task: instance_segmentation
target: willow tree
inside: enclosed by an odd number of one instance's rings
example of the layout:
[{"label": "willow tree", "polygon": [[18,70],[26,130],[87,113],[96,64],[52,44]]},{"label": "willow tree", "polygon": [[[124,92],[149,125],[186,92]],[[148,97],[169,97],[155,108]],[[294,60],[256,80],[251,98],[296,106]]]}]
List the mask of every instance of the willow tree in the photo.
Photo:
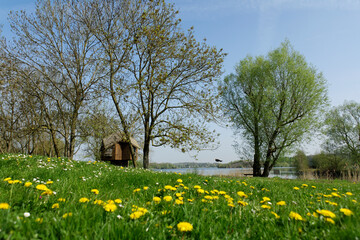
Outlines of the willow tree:
[{"label": "willow tree", "polygon": [[294,50],[287,40],[278,48],[270,52],[267,56],[247,57],[236,66],[236,73],[226,76],[222,85],[221,90],[224,107],[235,128],[241,131],[245,144],[249,145],[254,154],[253,163],[253,175],[267,177],[281,155],[290,150],[298,143],[311,136],[310,133],[318,127],[320,112],[327,103],[327,97],[326,82],[322,75],[312,66],[307,63],[302,55]]},{"label": "willow tree", "polygon": [[136,109],[141,119],[144,134],[143,159],[144,168],[149,168],[149,154],[150,146],[159,146],[168,145],[184,152],[208,147],[210,143],[214,141],[214,137],[211,132],[207,130],[205,123],[213,117],[216,108],[215,104],[217,96],[215,81],[220,75],[224,54],[221,50],[208,46],[205,42],[199,42],[195,39],[192,27],[187,31],[183,31],[180,26],[181,20],[177,17],[178,13],[171,4],[159,1],[149,1],[148,6],[142,10],[142,19],[137,28],[133,40],[134,45],[127,74],[131,82],[131,90],[124,95],[124,102]]}]

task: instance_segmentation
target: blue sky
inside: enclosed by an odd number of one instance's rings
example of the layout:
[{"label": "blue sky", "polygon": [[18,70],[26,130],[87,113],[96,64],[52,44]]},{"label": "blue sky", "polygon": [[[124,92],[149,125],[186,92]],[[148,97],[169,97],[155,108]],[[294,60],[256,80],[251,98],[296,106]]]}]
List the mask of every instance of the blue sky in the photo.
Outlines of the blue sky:
[{"label": "blue sky", "polygon": [[[194,26],[195,36],[200,40],[206,38],[208,44],[224,49],[228,54],[224,63],[224,76],[233,72],[235,66],[240,60],[248,55],[263,55],[279,46],[282,41],[288,38],[294,48],[306,57],[307,61],[317,67],[324,75],[328,82],[329,98],[333,106],[340,105],[346,100],[360,101],[360,1],[356,0],[169,0],[180,11],[179,16],[182,20],[182,25],[184,29]],[[235,139],[231,129],[215,127],[221,134],[220,140],[221,146],[217,150],[201,152],[198,157],[199,162],[213,162],[216,157],[229,161],[239,159],[231,145]],[[8,36],[7,14],[11,10],[25,9],[33,12],[35,0],[0,0],[0,24],[4,24],[3,35]],[[193,160],[189,154],[183,154],[175,150],[159,148],[153,149],[151,155],[151,162],[180,162]],[[303,148],[308,153],[313,153],[319,151],[318,143],[316,140]]]}]

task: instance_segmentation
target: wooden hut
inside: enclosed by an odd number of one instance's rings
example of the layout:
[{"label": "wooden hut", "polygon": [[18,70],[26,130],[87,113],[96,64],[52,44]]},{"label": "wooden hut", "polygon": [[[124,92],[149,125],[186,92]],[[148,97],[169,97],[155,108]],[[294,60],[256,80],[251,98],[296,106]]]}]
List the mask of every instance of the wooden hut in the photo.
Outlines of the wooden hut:
[{"label": "wooden hut", "polygon": [[[100,151],[101,151],[101,160],[104,161],[108,161],[115,165],[124,166],[128,167],[129,161],[132,161],[130,150],[128,142],[126,142],[124,134],[120,133],[115,133],[103,139]],[[135,160],[137,160],[139,145],[135,139],[131,137],[131,144],[134,150],[135,154]]]}]

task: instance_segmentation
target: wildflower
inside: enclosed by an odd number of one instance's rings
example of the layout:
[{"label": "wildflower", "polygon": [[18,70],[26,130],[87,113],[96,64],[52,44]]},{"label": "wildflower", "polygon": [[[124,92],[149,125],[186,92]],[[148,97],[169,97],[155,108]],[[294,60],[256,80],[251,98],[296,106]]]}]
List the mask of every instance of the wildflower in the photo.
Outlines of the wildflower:
[{"label": "wildflower", "polygon": [[105,205],[104,205],[103,209],[104,207],[105,211],[110,212],[114,212],[117,208],[117,206],[113,203],[109,203]]},{"label": "wildflower", "polygon": [[24,215],[24,217],[27,217],[25,218],[30,217],[30,213],[29,212],[25,212]]},{"label": "wildflower", "polygon": [[172,186],[171,185],[167,185],[163,187],[165,188],[163,189],[170,190],[171,190]]},{"label": "wildflower", "polygon": [[159,197],[153,197],[153,201],[157,204],[161,202],[161,198]]},{"label": "wildflower", "polygon": [[178,184],[179,183],[182,183],[184,181],[181,179],[177,179]]},{"label": "wildflower", "polygon": [[3,180],[3,181],[7,181],[11,180],[11,177],[8,177]]},{"label": "wildflower", "polygon": [[87,198],[82,198],[78,201],[81,203],[84,203],[89,202],[89,199]]},{"label": "wildflower", "polygon": [[301,184],[303,185],[300,187],[304,188],[309,186],[306,184]]},{"label": "wildflower", "polygon": [[137,219],[144,215],[143,212],[137,211],[136,211],[132,213],[131,212],[130,217],[132,219]]},{"label": "wildflower", "polygon": [[172,199],[172,197],[170,196],[164,196],[163,198],[166,202],[170,202]]},{"label": "wildflower", "polygon": [[267,202],[271,200],[271,199],[267,197],[263,197],[263,200],[259,202],[262,203]]},{"label": "wildflower", "polygon": [[286,204],[286,202],[284,201],[280,201],[276,203],[276,205],[283,206],[287,205]]},{"label": "wildflower", "polygon": [[261,208],[266,209],[271,209],[271,206],[267,205],[261,205]]},{"label": "wildflower", "polygon": [[271,210],[271,214],[273,214],[277,220],[278,219],[281,217],[279,215],[272,211]]},{"label": "wildflower", "polygon": [[36,223],[37,221],[40,225],[43,221],[43,218],[36,218],[35,221]]},{"label": "wildflower", "polygon": [[72,215],[72,214],[70,211],[69,213],[66,213],[62,216],[65,220],[65,218],[73,216]]},{"label": "wildflower", "polygon": [[54,209],[55,207],[55,209],[59,208],[59,203],[56,203],[52,205],[52,209]]},{"label": "wildflower", "polygon": [[316,189],[316,186],[312,186],[313,189]]},{"label": "wildflower", "polygon": [[148,190],[150,188],[146,186],[142,188],[144,189],[142,190]]},{"label": "wildflower", "polygon": [[325,218],[326,223],[327,222],[331,222],[329,223],[335,224],[334,220],[331,218]]},{"label": "wildflower", "polygon": [[323,215],[325,217],[335,218],[336,216],[334,213],[328,210],[316,210],[317,213]]},{"label": "wildflower", "polygon": [[41,184],[40,184],[36,186],[36,189],[43,191],[45,191],[49,189],[45,186],[47,185]]},{"label": "wildflower", "polygon": [[0,209],[9,209],[10,207],[11,206],[7,203],[0,203]]},{"label": "wildflower", "polygon": [[236,193],[241,197],[247,198],[249,196],[242,191],[240,191]]},{"label": "wildflower", "polygon": [[91,192],[97,195],[98,193],[99,195],[99,190],[97,189],[92,189]]},{"label": "wildflower", "polygon": [[31,182],[27,182],[23,185],[26,187],[29,187],[33,184]]},{"label": "wildflower", "polygon": [[297,220],[302,221],[303,219],[300,214],[299,214],[295,212],[291,211],[289,215],[290,218]]},{"label": "wildflower", "polygon": [[42,195],[52,195],[53,193],[53,191],[49,189],[45,190],[45,191],[40,194]]},{"label": "wildflower", "polygon": [[242,201],[238,201],[237,203],[242,206],[246,206],[249,204],[246,202]]},{"label": "wildflower", "polygon": [[53,181],[47,181],[46,184],[48,184],[48,185],[53,183]]},{"label": "wildflower", "polygon": [[202,194],[206,191],[202,189],[201,189],[197,189],[197,192],[201,194]]},{"label": "wildflower", "polygon": [[141,190],[142,189],[138,188],[134,190],[133,189],[133,193],[135,193],[141,191]]},{"label": "wildflower", "polygon": [[60,202],[64,202],[67,201],[63,198],[59,198],[58,201]]},{"label": "wildflower", "polygon": [[114,202],[118,204],[121,204],[122,202],[122,200],[120,199],[115,199]]},{"label": "wildflower", "polygon": [[213,200],[213,197],[209,195],[207,195],[203,197],[207,200]]},{"label": "wildflower", "polygon": [[341,208],[340,211],[341,212],[345,214],[343,215],[349,216],[353,215],[353,212],[350,210],[345,208]]},{"label": "wildflower", "polygon": [[292,188],[295,190],[299,190],[299,188],[297,187]]},{"label": "wildflower", "polygon": [[170,211],[165,210],[160,213],[163,215],[165,215],[170,213]]},{"label": "wildflower", "polygon": [[139,211],[143,213],[144,214],[145,214],[149,211],[145,208],[139,207],[137,211]]},{"label": "wildflower", "polygon": [[187,222],[181,222],[177,224],[177,229],[181,232],[190,232],[194,229],[193,228],[192,224],[191,224]]},{"label": "wildflower", "polygon": [[350,196],[354,195],[350,192],[346,192],[345,194],[349,196]]},{"label": "wildflower", "polygon": [[334,192],[331,193],[332,196],[341,198],[341,197],[338,193]]},{"label": "wildflower", "polygon": [[228,205],[230,207],[235,207],[235,205],[231,202],[229,202]]}]

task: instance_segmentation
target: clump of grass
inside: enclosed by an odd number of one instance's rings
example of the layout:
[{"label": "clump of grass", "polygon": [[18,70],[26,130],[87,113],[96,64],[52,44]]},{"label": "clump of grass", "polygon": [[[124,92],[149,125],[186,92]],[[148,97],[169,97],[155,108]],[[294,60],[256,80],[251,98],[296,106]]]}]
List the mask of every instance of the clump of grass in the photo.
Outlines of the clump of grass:
[{"label": "clump of grass", "polygon": [[359,202],[359,189],[358,184],[345,181],[267,179],[261,178],[229,178],[202,176],[191,174],[162,173],[139,169],[123,168],[100,162],[81,162],[60,158],[48,158],[39,156],[11,155],[0,155],[0,172],[1,176],[0,189],[0,239],[7,239],[136,239],[269,239],[314,239],[319,238],[350,239],[360,235]]}]

